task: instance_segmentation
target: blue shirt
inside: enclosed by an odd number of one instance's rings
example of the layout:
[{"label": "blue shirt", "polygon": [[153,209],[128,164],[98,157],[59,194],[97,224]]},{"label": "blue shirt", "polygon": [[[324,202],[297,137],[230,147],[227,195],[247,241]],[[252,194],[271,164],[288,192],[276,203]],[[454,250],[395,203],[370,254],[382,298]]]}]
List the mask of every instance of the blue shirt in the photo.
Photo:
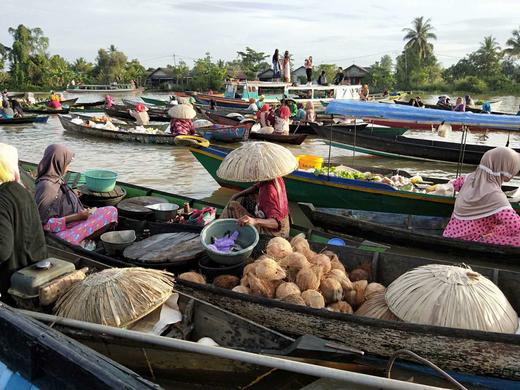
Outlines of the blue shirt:
[{"label": "blue shirt", "polygon": [[260,109],[263,107],[264,103],[263,101],[258,100],[256,103],[256,104],[259,110]]},{"label": "blue shirt", "polygon": [[306,113],[304,109],[300,108],[299,108],[294,118],[295,120],[299,121],[303,121],[305,119]]},{"label": "blue shirt", "polygon": [[487,113],[491,113],[491,106],[489,102],[485,102],[482,106],[481,111]]}]

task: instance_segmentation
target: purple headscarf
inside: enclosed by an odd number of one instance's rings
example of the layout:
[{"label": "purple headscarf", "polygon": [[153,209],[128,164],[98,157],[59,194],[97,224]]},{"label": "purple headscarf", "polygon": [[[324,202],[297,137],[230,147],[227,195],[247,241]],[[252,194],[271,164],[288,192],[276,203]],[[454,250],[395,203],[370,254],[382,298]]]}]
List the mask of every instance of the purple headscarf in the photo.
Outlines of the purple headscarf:
[{"label": "purple headscarf", "polygon": [[62,145],[52,144],[46,148],[44,155],[38,167],[35,197],[42,223],[46,223],[51,218],[56,217],[60,218],[85,210],[76,194],[66,185],[63,179],[65,173],[65,168],[72,162],[74,155],[68,148]]}]

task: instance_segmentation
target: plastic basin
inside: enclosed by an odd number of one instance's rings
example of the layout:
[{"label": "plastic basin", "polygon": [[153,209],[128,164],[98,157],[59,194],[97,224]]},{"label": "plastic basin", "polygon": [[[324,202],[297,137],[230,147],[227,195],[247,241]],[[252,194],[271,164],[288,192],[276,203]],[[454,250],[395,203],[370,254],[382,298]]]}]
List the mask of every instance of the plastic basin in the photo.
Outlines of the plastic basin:
[{"label": "plastic basin", "polygon": [[324,161],[322,157],[317,156],[305,155],[298,155],[297,158],[300,170],[301,169],[321,169],[322,167],[323,161]]},{"label": "plastic basin", "polygon": [[85,179],[85,184],[90,191],[97,192],[108,192],[112,191],[115,187],[116,182],[118,174],[115,172],[107,170],[89,170],[84,173]]},{"label": "plastic basin", "polygon": [[[239,226],[236,219],[220,219],[212,222],[203,229],[200,236],[202,244],[206,250],[207,255],[215,262],[219,264],[232,265],[237,264],[249,258],[253,250],[258,243],[259,239],[259,234],[255,227],[249,225]],[[236,229],[239,233],[236,243],[242,247],[242,250],[228,253],[224,253],[215,251],[209,247],[212,237],[219,238],[223,237],[227,233],[233,233]]]}]

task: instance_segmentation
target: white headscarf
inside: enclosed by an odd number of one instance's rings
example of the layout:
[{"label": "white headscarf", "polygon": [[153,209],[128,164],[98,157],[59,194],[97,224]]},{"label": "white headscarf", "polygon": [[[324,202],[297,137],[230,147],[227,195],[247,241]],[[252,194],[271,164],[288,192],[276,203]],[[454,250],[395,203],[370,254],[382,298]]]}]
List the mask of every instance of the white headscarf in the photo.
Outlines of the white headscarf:
[{"label": "white headscarf", "polygon": [[456,199],[453,215],[458,219],[465,220],[472,220],[487,217],[512,207],[501,187],[505,178],[509,179],[516,175],[520,169],[520,156],[515,150],[505,147],[498,147],[486,152],[483,156],[477,169],[466,177],[463,185]]},{"label": "white headscarf", "polygon": [[18,163],[18,153],[16,148],[8,144],[0,143],[0,184],[7,182],[15,181],[20,182],[20,177]]}]

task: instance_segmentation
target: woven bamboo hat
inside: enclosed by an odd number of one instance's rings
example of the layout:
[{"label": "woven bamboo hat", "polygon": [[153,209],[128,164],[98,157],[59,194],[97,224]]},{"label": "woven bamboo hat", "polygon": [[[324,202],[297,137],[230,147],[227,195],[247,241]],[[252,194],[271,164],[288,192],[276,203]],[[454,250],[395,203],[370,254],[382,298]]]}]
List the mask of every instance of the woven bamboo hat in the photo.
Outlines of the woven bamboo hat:
[{"label": "woven bamboo hat", "polygon": [[433,264],[416,268],[402,275],[389,285],[385,295],[385,299],[391,312],[405,322],[494,332],[515,333],[518,327],[518,316],[504,295],[496,285],[482,275],[467,268],[445,265]]},{"label": "woven bamboo hat", "polygon": [[401,320],[393,314],[389,309],[387,304],[385,300],[385,292],[376,292],[378,293],[373,293],[372,297],[361,305],[355,313],[357,315],[373,318],[379,319],[397,321]]},{"label": "woven bamboo hat", "polygon": [[168,110],[168,115],[173,118],[178,119],[184,120],[189,119],[187,120],[192,119],[196,117],[196,113],[192,106],[187,104],[181,104],[174,106]]},{"label": "woven bamboo hat", "polygon": [[77,283],[58,300],[54,308],[55,314],[62,317],[116,327],[125,327],[145,316],[163,304],[171,296],[173,285],[173,275],[163,271],[133,267],[108,269],[90,275],[82,281]]},{"label": "woven bamboo hat", "polygon": [[217,172],[218,176],[223,179],[238,182],[256,182],[272,180],[278,177],[282,177],[294,171],[298,166],[298,162],[292,153],[287,149],[274,143],[264,142],[249,142],[229,153],[221,164]]}]

